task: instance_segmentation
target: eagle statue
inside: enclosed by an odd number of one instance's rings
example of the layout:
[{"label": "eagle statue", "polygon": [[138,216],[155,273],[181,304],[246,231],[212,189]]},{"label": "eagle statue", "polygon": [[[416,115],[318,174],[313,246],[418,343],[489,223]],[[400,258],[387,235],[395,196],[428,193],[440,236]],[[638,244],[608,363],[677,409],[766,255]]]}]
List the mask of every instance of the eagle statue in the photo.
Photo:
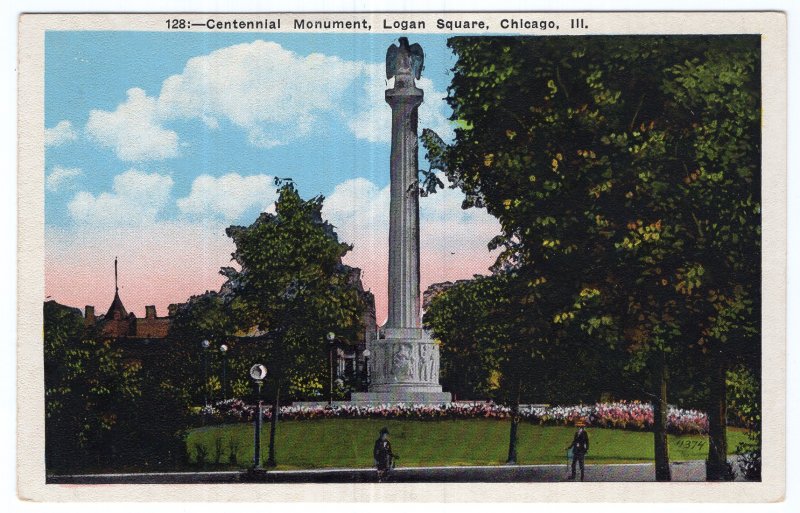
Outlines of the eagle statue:
[{"label": "eagle statue", "polygon": [[[391,79],[392,77],[405,78],[409,76],[419,79],[423,69],[424,55],[422,47],[417,43],[409,46],[408,38],[400,36],[399,41],[400,45],[393,44],[388,48],[386,58],[386,75],[387,79]],[[411,85],[413,85],[413,79],[411,79]]]}]

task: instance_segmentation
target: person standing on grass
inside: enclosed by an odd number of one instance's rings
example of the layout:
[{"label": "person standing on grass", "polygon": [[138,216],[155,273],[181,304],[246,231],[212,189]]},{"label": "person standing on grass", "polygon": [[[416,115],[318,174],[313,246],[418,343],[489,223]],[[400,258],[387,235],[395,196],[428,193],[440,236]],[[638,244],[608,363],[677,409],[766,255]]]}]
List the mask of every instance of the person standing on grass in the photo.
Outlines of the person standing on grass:
[{"label": "person standing on grass", "polygon": [[585,464],[584,462],[585,456],[589,449],[589,437],[584,428],[585,424],[582,420],[575,423],[579,430],[575,434],[571,445],[567,447],[567,450],[572,449],[573,453],[571,468],[571,474],[570,479],[575,479],[576,475],[576,464],[579,462],[582,482],[584,479],[584,470]]},{"label": "person standing on grass", "polygon": [[386,479],[389,472],[394,465],[393,460],[398,457],[392,451],[391,444],[388,439],[389,431],[387,427],[383,427],[380,432],[379,437],[375,442],[373,454],[378,474],[378,481],[381,482]]}]

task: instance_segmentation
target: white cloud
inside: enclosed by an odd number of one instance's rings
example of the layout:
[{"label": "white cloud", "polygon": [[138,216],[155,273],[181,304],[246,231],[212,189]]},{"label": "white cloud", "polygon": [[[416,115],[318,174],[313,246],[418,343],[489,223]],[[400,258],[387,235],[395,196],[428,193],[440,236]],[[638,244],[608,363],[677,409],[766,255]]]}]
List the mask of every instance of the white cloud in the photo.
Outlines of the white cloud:
[{"label": "white cloud", "polygon": [[[357,138],[373,142],[391,142],[391,110],[385,99],[385,89],[393,87],[394,78],[387,82],[385,78],[385,64],[373,64],[365,67],[364,94],[359,105],[359,111],[352,115],[348,121],[349,128]],[[436,90],[433,83],[430,79],[423,76],[415,84],[424,91],[424,100],[419,109],[419,129],[428,128],[432,129],[446,141],[452,140],[454,133],[446,113],[448,108],[444,100],[446,93]]]},{"label": "white cloud", "polygon": [[361,254],[370,259],[378,255],[381,249],[385,248],[388,242],[388,229],[390,194],[389,185],[381,189],[376,185],[365,178],[356,178],[347,180],[337,185],[331,195],[325,199],[323,207],[323,214],[335,227],[340,239],[344,242],[354,244],[354,253]]},{"label": "white cloud", "polygon": [[99,110],[91,110],[86,126],[86,130],[90,137],[102,145],[114,149],[118,158],[124,161],[160,160],[178,155],[178,134],[161,126],[162,121],[157,110],[157,99],[147,96],[145,91],[139,88],[132,88],[127,91],[127,100],[118,106],[114,112]]},{"label": "white cloud", "polygon": [[77,134],[73,127],[71,122],[67,120],[62,120],[54,128],[45,128],[44,142],[46,147],[52,147],[61,145],[65,143],[73,141],[77,139]]},{"label": "white cloud", "polygon": [[[385,65],[343,60],[338,57],[315,53],[305,56],[299,55],[275,43],[261,40],[227,47],[189,59],[181,73],[168,77],[163,83],[158,97],[150,97],[140,88],[128,89],[127,98],[114,112],[92,110],[86,128],[91,138],[105,146],[113,148],[120,159],[127,161],[158,160],[178,156],[178,133],[163,127],[164,122],[177,119],[198,119],[211,130],[217,130],[224,119],[245,131],[250,144],[259,147],[270,148],[309,136],[323,120],[323,114],[337,114],[358,139],[384,143],[390,141],[391,110],[384,100],[384,90],[394,82],[385,80]],[[419,110],[419,127],[433,129],[447,141],[452,138],[452,129],[446,115],[445,93],[436,90],[430,79],[423,77],[417,83],[425,92],[425,100]],[[353,84],[362,84],[362,94],[351,98]]]},{"label": "white cloud", "polygon": [[112,192],[104,192],[97,195],[84,191],[77,193],[68,205],[68,210],[73,220],[79,224],[89,224],[123,226],[133,226],[153,223],[167,204],[173,184],[172,177],[155,173],[150,174],[132,169],[114,177]]},{"label": "white cloud", "polygon": [[[423,291],[430,283],[467,278],[479,273],[485,273],[496,257],[496,252],[489,252],[487,246],[490,239],[500,232],[499,222],[482,208],[460,209],[464,196],[460,190],[447,188],[420,200],[420,235],[421,287]],[[390,185],[382,188],[364,178],[355,178],[339,184],[324,202],[323,216],[335,225],[340,240],[354,245],[353,249],[345,258],[346,263],[364,269],[364,284],[375,292],[380,321],[385,312],[387,279]],[[438,177],[449,185],[443,174]]]},{"label": "white cloud", "polygon": [[262,211],[277,199],[276,188],[273,183],[273,178],[263,174],[248,176],[242,176],[236,173],[230,173],[217,178],[209,175],[202,175],[196,178],[192,184],[189,196],[177,200],[177,206],[181,212],[192,216],[221,218],[228,221],[232,221],[238,218],[248,210],[254,207],[259,207]]},{"label": "white cloud", "polygon": [[199,118],[211,128],[215,127],[219,118],[224,118],[246,131],[251,144],[262,147],[272,147],[309,135],[321,112],[337,109],[347,88],[365,67],[363,63],[315,53],[304,57],[286,49],[277,43],[260,41],[227,47],[189,60],[181,74],[171,76],[163,82],[158,104],[162,118]]},{"label": "white cloud", "polygon": [[[501,231],[498,221],[483,209],[473,208],[465,210],[461,208],[464,196],[460,190],[449,188],[450,183],[442,172],[437,174],[447,187],[427,197],[420,198],[420,243],[422,251],[456,252],[468,246],[485,248],[489,240]],[[338,184],[324,203],[324,216],[334,224],[342,240],[366,248],[371,252],[388,244],[390,185],[381,188],[365,178],[354,178]]]},{"label": "white cloud", "polygon": [[76,177],[82,175],[82,170],[78,168],[65,168],[58,166],[54,166],[48,176],[46,177],[45,184],[46,189],[51,192],[57,192],[65,186],[69,186],[73,182]]}]

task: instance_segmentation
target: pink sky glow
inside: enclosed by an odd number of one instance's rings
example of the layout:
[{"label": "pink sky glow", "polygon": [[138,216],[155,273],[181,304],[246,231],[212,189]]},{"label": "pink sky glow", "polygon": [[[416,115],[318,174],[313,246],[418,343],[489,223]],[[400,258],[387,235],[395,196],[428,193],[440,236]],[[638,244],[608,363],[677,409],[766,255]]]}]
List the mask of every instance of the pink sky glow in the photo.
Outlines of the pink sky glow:
[{"label": "pink sky glow", "polygon": [[[229,265],[233,245],[224,234],[222,226],[211,229],[207,226],[175,222],[110,231],[96,230],[80,231],[47,228],[45,270],[46,296],[61,303],[83,309],[85,305],[94,305],[98,314],[105,313],[114,296],[114,258],[119,257],[119,274],[120,296],[127,309],[142,317],[145,305],[155,305],[159,315],[166,315],[168,304],[184,302],[191,296],[210,290],[218,290],[224,279],[218,272],[220,267]],[[486,237],[454,225],[456,232],[432,234],[423,224],[421,262],[421,291],[432,283],[468,278],[476,274],[486,274],[496,255],[486,249]],[[353,251],[345,257],[345,263],[361,268],[364,287],[375,294],[378,322],[385,321],[387,306],[387,247],[373,246],[342,238],[355,244]]]},{"label": "pink sky glow", "polygon": [[[113,258],[119,257],[120,297],[128,310],[142,317],[145,305],[155,305],[159,315],[166,315],[168,304],[185,302],[190,296],[219,289],[224,279],[219,273],[220,267],[231,265],[230,256],[234,248],[224,229],[231,222],[216,218],[185,215],[173,220],[161,220],[141,207],[156,196],[165,204],[171,200],[167,192],[172,182],[164,176],[131,172],[122,176],[138,187],[121,187],[112,195],[105,195],[90,203],[87,216],[75,218],[68,227],[47,226],[45,230],[45,274],[46,296],[66,305],[82,308],[92,304],[98,313],[105,313],[114,297]],[[476,274],[487,274],[497,254],[487,250],[487,242],[500,231],[497,220],[481,209],[462,210],[463,193],[455,189],[446,188],[420,201],[421,292],[432,283],[469,278]],[[340,183],[325,200],[322,213],[335,227],[340,240],[352,244],[354,249],[345,256],[345,264],[361,268],[364,287],[375,293],[377,318],[382,324],[387,314],[387,287],[389,186],[380,187],[365,178],[353,178]],[[228,200],[236,198],[246,186],[237,185],[225,194]],[[116,217],[109,217],[109,212],[125,213]],[[131,189],[139,195],[125,196]]]}]

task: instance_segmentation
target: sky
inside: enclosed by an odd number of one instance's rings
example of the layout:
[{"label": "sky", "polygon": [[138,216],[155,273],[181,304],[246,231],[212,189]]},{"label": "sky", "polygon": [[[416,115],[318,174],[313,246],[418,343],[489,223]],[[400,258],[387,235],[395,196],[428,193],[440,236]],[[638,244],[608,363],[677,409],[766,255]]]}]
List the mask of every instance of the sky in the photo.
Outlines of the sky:
[{"label": "sky", "polygon": [[[100,314],[108,308],[114,295],[113,260],[119,257],[120,295],[127,309],[142,317],[145,305],[156,305],[159,315],[165,315],[167,306],[221,286],[220,267],[229,265],[233,245],[223,232],[230,224],[247,225],[273,206],[276,196],[273,177],[291,177],[304,198],[324,194],[323,216],[335,225],[340,239],[355,246],[344,262],[362,269],[364,286],[375,294],[378,322],[386,320],[387,296],[390,124],[391,109],[385,102],[385,52],[398,36],[383,34],[264,34],[50,31],[45,38],[45,271],[47,298],[72,306],[94,305]],[[463,192],[449,188],[420,200],[421,290],[432,283],[486,274],[496,255],[487,250],[487,242],[500,231],[497,221],[481,209],[462,210]],[[419,115],[419,129],[432,128],[448,142],[453,138],[451,112],[444,99],[455,59],[442,35],[421,35],[410,38],[425,48],[425,68],[418,84],[426,93]],[[429,167],[420,149],[420,168]]]}]

